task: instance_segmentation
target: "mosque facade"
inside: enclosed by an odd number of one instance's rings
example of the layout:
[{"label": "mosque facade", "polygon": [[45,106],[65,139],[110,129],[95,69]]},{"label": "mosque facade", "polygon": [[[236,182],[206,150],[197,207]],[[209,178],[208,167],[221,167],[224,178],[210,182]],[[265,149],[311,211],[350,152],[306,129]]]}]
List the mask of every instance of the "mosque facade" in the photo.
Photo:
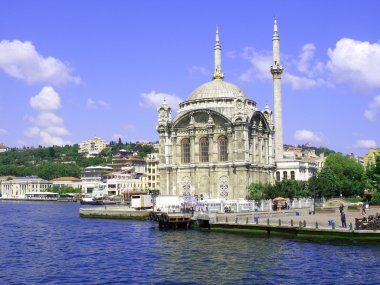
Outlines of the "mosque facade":
[{"label": "mosque facade", "polygon": [[[276,125],[270,108],[266,105],[262,111],[258,109],[255,101],[248,98],[241,88],[224,80],[221,61],[221,46],[217,29],[214,50],[215,69],[211,81],[204,84],[194,90],[184,102],[180,103],[179,109],[173,119],[171,109],[165,101],[158,110],[159,157],[160,195],[197,195],[202,198],[217,198],[232,199],[247,198],[247,186],[252,183],[272,183],[274,178],[276,152],[282,157],[282,140],[281,109],[275,110],[275,117],[280,125]],[[277,32],[277,24],[275,20],[273,40],[273,65],[270,69],[273,76],[275,105],[281,106],[281,75],[283,68],[280,63],[279,54],[279,38]],[[275,130],[279,130],[280,138],[275,138]]]}]

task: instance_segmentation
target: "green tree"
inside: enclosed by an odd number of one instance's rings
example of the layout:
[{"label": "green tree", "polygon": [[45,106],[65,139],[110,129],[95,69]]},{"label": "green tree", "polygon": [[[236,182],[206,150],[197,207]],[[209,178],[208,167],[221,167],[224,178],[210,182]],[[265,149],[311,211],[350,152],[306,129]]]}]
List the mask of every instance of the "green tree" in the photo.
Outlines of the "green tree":
[{"label": "green tree", "polygon": [[352,159],[348,156],[343,155],[338,153],[334,153],[329,155],[326,159],[325,165],[328,169],[332,171],[335,181],[336,189],[338,193],[333,193],[339,195],[340,193],[346,197],[360,195],[363,193],[365,184],[364,169],[362,165],[358,162]]},{"label": "green tree", "polygon": [[251,183],[248,187],[248,195],[247,199],[250,200],[261,201],[259,200],[266,199],[266,190],[268,187],[268,185],[265,185],[261,183]]}]

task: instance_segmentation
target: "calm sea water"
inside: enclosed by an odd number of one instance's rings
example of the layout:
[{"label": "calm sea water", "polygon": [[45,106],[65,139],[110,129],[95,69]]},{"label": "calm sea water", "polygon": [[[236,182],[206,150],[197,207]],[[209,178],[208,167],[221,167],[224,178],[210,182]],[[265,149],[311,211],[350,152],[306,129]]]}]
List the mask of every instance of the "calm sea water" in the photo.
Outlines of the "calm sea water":
[{"label": "calm sea water", "polygon": [[380,247],[375,245],[329,244],[303,242],[296,240],[276,238],[255,238],[229,234],[193,230],[171,231],[160,231],[154,223],[137,221],[84,219],[79,218],[79,205],[75,203],[41,202],[0,202],[0,284],[380,284]]}]

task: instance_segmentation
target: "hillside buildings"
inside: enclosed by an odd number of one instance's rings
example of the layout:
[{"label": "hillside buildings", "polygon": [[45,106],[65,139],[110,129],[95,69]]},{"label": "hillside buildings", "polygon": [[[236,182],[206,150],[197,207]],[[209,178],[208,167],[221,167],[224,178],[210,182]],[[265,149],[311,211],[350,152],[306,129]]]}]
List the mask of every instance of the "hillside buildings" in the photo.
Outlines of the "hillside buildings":
[{"label": "hillside buildings", "polygon": [[79,147],[78,152],[85,155],[87,157],[93,157],[100,153],[103,149],[107,147],[108,143],[102,139],[98,137],[95,137],[79,144]]},{"label": "hillside buildings", "polygon": [[364,167],[368,167],[369,165],[374,164],[376,163],[376,159],[379,155],[380,157],[380,148],[371,148],[370,150],[369,148],[368,154],[366,154],[363,158]]}]

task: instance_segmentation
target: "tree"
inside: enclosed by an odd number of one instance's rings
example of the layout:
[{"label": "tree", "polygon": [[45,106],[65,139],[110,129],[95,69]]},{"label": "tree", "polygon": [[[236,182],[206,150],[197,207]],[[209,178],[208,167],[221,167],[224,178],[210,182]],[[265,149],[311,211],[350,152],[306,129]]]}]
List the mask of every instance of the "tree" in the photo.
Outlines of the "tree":
[{"label": "tree", "polygon": [[266,191],[265,191],[268,186],[261,183],[251,183],[248,187],[248,196],[247,198],[248,200],[252,200],[259,201],[266,198]]},{"label": "tree", "polygon": [[380,189],[380,156],[377,156],[375,162],[375,164],[371,164],[367,167],[366,172],[366,177],[367,183],[366,185],[370,190],[377,191],[375,190],[379,191]]},{"label": "tree", "polygon": [[329,198],[332,197],[339,195],[338,190],[338,188],[336,178],[333,171],[332,171],[330,167],[326,166],[325,166],[317,176],[315,177],[310,178],[308,182],[310,191],[313,196]]},{"label": "tree", "polygon": [[332,172],[335,179],[335,184],[337,188],[338,193],[334,194],[341,194],[345,196],[351,196],[362,195],[364,188],[365,183],[364,170],[363,166],[359,163],[347,156],[338,153],[334,153],[329,155],[326,159],[325,166]]}]

